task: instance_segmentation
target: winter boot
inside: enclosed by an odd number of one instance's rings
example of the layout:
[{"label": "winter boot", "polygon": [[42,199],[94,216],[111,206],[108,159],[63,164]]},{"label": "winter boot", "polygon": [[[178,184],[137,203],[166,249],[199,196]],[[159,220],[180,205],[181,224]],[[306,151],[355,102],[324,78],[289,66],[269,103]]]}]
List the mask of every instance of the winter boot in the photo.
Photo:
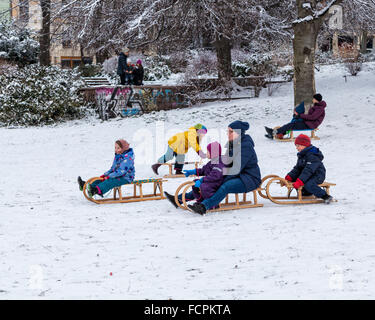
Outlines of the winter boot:
[{"label": "winter boot", "polygon": [[158,168],[162,165],[158,163],[155,164],[154,163],[151,167],[154,173],[158,175]]},{"label": "winter boot", "polygon": [[78,181],[80,191],[83,191],[83,188],[86,182],[82,180],[83,179],[79,176],[77,179],[77,183]]},{"label": "winter boot", "polygon": [[192,205],[188,205],[189,208],[196,213],[203,215],[206,214],[206,210],[207,211],[205,206],[202,203],[196,202]]},{"label": "winter boot", "polygon": [[326,195],[322,197],[322,198],[326,204],[329,204],[333,201],[333,197],[327,194]]},{"label": "winter boot", "polygon": [[87,193],[88,193],[90,198],[91,198],[95,195],[99,193],[98,191],[99,191],[97,187],[94,187],[90,184],[88,184],[87,189]]},{"label": "winter boot", "polygon": [[171,204],[175,206],[175,208],[178,208],[178,206],[175,201],[175,197],[167,192],[164,192],[165,195]]},{"label": "winter boot", "polygon": [[183,174],[183,172],[181,168],[175,168],[175,173],[176,175]]},{"label": "winter boot", "polygon": [[274,134],[273,129],[269,128],[265,126],[265,131],[266,129],[267,134],[272,136]]},{"label": "winter boot", "polygon": [[265,134],[265,138],[266,137],[272,140],[273,140],[274,136],[273,138],[273,135]]}]

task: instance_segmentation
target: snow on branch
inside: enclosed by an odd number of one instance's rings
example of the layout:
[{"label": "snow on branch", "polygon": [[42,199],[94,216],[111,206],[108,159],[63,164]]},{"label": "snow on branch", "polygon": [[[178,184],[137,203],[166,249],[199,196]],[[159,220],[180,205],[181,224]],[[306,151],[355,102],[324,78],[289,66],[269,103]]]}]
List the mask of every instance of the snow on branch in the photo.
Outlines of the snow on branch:
[{"label": "snow on branch", "polygon": [[[319,19],[323,18],[332,6],[336,5],[342,2],[342,0],[331,0],[324,8],[318,11],[312,13],[314,14],[310,15],[305,16],[307,17],[297,19],[292,22],[293,25],[296,24],[308,22]],[[305,10],[309,9],[312,11],[313,11],[310,3],[303,3],[302,6]]]}]

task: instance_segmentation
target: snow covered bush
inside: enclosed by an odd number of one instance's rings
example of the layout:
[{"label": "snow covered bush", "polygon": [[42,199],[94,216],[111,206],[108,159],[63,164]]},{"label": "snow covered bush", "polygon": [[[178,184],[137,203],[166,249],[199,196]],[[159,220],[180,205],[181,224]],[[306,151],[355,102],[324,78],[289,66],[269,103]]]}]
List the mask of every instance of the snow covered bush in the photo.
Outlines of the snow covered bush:
[{"label": "snow covered bush", "polygon": [[187,71],[193,74],[195,74],[195,76],[206,75],[210,76],[211,75],[217,75],[217,58],[215,52],[208,50],[200,50],[196,52],[194,56],[191,60],[188,66],[188,70]]},{"label": "snow covered bush", "polygon": [[15,25],[8,23],[9,22],[0,21],[0,58],[8,60],[16,63],[21,66],[37,62],[39,51],[39,42],[33,39],[31,31],[27,29],[23,28],[24,29],[19,28]]},{"label": "snow covered bush", "polygon": [[144,74],[144,80],[146,81],[150,81],[165,80],[169,79],[172,73],[169,67],[168,66],[167,60],[159,56],[154,56],[156,57],[147,57],[143,60]]},{"label": "snow covered bush", "polygon": [[80,75],[74,71],[61,69],[56,67],[41,67],[37,65],[30,65],[12,72],[0,75],[0,109],[0,124],[3,126],[21,126],[53,124],[60,121],[82,118],[85,114],[83,98],[77,90],[85,85],[79,78]]},{"label": "snow covered bush", "polygon": [[185,71],[191,58],[187,51],[179,51],[171,54],[170,55],[168,60],[167,61],[168,66],[170,69],[172,73],[180,73]]},{"label": "snow covered bush", "polygon": [[256,53],[245,56],[247,59],[234,60],[233,58],[232,64],[233,76],[235,77],[258,76],[262,76],[274,70],[277,66],[273,63],[271,54],[254,54]]}]

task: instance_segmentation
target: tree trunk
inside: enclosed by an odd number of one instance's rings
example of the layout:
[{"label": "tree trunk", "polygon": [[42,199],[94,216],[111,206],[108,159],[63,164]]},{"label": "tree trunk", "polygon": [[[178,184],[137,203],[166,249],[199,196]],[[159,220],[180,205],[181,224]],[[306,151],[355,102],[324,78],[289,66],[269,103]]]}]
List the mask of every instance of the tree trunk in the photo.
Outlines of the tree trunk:
[{"label": "tree trunk", "polygon": [[50,64],[50,28],[51,20],[50,22],[51,8],[51,0],[40,0],[41,9],[42,13],[42,28],[40,32],[39,40],[40,46],[40,54],[39,59],[40,65],[47,66],[51,65]]},{"label": "tree trunk", "polygon": [[363,54],[367,53],[367,42],[368,32],[365,30],[361,30],[359,35],[360,45],[360,53]]},{"label": "tree trunk", "polygon": [[294,26],[294,37],[293,41],[294,61],[294,105],[297,105],[304,101],[306,107],[312,104],[312,98],[316,91],[314,72],[316,43],[320,25],[318,21],[311,23],[299,23]]},{"label": "tree trunk", "polygon": [[230,40],[226,38],[219,38],[215,43],[217,58],[218,77],[223,83],[231,81],[232,76],[231,55],[231,49],[232,45]]},{"label": "tree trunk", "polygon": [[[294,104],[297,105],[304,101],[307,108],[312,104],[312,96],[316,93],[314,69],[315,67],[315,54],[317,37],[325,16],[329,13],[329,6],[327,9],[321,16],[312,18],[311,6],[316,9],[318,2],[317,0],[310,0],[310,6],[305,5],[309,2],[303,0],[297,0],[296,2],[298,17],[300,19],[305,19],[304,22],[300,21],[293,24],[294,34],[293,44],[294,58]],[[329,4],[331,5],[338,5],[344,0],[335,0]],[[306,19],[310,16],[310,20]]]}]

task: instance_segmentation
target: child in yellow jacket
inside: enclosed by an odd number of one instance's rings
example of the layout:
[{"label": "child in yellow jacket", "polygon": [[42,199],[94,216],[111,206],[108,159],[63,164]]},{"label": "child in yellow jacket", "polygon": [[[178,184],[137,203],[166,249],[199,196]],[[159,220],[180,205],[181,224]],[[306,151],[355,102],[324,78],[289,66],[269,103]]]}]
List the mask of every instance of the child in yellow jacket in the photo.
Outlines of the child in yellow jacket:
[{"label": "child in yellow jacket", "polygon": [[201,158],[205,158],[206,156],[201,149],[200,144],[200,140],[204,137],[207,132],[207,128],[201,124],[197,124],[186,131],[178,133],[170,138],[168,141],[168,145],[167,152],[160,158],[156,164],[152,165],[152,169],[156,175],[158,173],[158,169],[162,164],[167,162],[175,157],[176,161],[174,168],[176,174],[183,174],[182,170],[184,165],[185,160],[185,156],[189,149],[189,148],[193,148]]}]

